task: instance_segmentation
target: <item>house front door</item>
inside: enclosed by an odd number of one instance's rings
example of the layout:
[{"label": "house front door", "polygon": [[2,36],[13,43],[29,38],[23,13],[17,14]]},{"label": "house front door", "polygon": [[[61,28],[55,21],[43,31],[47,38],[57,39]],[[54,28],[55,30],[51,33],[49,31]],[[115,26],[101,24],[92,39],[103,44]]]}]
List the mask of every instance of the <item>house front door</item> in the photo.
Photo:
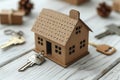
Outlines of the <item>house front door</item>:
[{"label": "house front door", "polygon": [[47,54],[51,55],[52,53],[52,46],[50,42],[46,41],[46,48]]}]

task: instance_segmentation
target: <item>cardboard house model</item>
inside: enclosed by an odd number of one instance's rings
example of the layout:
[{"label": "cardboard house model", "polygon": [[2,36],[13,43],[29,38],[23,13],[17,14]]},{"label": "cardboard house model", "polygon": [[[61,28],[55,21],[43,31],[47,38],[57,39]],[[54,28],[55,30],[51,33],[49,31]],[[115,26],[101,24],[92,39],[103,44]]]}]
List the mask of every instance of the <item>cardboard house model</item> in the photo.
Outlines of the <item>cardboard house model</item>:
[{"label": "cardboard house model", "polygon": [[113,9],[118,12],[120,12],[120,0],[114,0],[113,5]]},{"label": "cardboard house model", "polygon": [[52,10],[47,9],[43,9],[33,27],[32,30],[35,34],[35,50],[38,52],[44,52],[44,56],[45,56],[49,59],[64,67],[66,67],[73,63],[79,59],[83,57],[89,53],[88,50],[88,43],[89,31],[91,31],[91,29],[78,17],[80,17],[80,13],[79,12],[75,10],[71,10],[69,16],[66,15]]},{"label": "cardboard house model", "polygon": [[75,5],[79,5],[85,2],[90,1],[88,0],[65,0],[65,1]]}]

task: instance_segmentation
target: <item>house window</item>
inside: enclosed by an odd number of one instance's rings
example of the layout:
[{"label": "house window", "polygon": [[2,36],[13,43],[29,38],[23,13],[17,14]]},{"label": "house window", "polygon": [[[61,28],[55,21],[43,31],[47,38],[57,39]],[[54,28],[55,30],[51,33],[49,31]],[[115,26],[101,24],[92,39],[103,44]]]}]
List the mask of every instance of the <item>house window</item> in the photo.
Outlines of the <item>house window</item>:
[{"label": "house window", "polygon": [[76,28],[76,34],[79,34],[81,31],[81,27],[79,26],[77,27]]},{"label": "house window", "polygon": [[59,54],[61,54],[61,49],[62,51],[61,47],[60,47],[56,45],[55,46],[55,52]]},{"label": "house window", "polygon": [[74,53],[75,51],[75,45],[73,45],[73,46],[69,48],[69,53],[70,55]]},{"label": "house window", "polygon": [[80,48],[81,50],[84,46],[85,48],[85,45],[86,41],[84,40],[80,42]]},{"label": "house window", "polygon": [[38,44],[43,45],[43,39],[39,37],[38,38]]}]

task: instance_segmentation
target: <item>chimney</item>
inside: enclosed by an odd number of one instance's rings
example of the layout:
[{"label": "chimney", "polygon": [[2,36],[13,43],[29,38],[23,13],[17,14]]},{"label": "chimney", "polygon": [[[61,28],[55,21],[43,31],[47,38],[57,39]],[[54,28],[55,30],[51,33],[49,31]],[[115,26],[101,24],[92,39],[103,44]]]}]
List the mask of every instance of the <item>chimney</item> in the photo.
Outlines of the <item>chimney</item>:
[{"label": "chimney", "polygon": [[69,14],[69,17],[77,20],[80,18],[80,12],[76,10],[72,9]]}]

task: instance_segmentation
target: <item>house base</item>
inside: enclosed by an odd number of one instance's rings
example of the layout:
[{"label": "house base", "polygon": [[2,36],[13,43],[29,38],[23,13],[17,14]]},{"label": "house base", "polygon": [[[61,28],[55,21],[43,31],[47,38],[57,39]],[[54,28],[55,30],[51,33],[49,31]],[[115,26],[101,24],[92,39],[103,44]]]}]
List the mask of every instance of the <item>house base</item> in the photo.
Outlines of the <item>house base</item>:
[{"label": "house base", "polygon": [[[44,55],[45,57],[52,61],[65,68],[66,68],[80,59],[84,57],[89,54],[89,52],[85,52],[84,54],[75,59],[71,62],[68,64],[63,64],[62,62],[55,58],[50,55]],[[35,49],[34,49],[38,54],[39,52],[39,51]]]},{"label": "house base", "polygon": [[[80,59],[84,57],[89,54],[89,52],[85,52],[84,54],[75,59],[71,62],[68,64],[67,65],[66,67],[65,65],[65,68],[73,64],[74,63]],[[63,67],[64,67],[64,66],[63,65]]]}]

